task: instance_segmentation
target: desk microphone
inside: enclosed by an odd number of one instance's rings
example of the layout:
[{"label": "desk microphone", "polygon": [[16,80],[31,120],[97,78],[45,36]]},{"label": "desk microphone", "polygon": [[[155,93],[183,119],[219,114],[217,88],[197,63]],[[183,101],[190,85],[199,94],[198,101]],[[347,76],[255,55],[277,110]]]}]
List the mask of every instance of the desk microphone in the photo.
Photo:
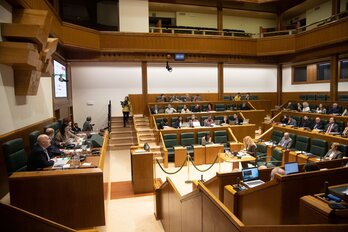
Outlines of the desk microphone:
[{"label": "desk microphone", "polygon": [[239,189],[240,185],[240,179],[241,178],[237,177],[237,186]]},{"label": "desk microphone", "polygon": [[324,197],[327,198],[328,198],[329,191],[328,188],[329,184],[328,181],[325,181],[324,184],[324,193],[325,191]]}]

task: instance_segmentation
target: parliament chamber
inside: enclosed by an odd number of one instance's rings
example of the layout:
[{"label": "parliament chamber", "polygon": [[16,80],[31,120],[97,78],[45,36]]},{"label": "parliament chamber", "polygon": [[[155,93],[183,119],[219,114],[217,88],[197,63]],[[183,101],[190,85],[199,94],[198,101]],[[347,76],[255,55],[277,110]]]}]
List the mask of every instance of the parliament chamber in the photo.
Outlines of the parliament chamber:
[{"label": "parliament chamber", "polygon": [[114,0],[82,1],[54,0],[0,0],[0,100],[1,106],[0,147],[0,231],[163,231],[304,232],[348,231],[348,0],[181,0]]}]

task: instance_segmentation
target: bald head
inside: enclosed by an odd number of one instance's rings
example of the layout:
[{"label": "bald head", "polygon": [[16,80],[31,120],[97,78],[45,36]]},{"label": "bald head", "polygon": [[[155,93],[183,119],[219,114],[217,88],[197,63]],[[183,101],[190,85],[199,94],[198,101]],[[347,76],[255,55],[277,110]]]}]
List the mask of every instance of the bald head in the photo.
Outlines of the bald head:
[{"label": "bald head", "polygon": [[284,169],[280,168],[281,167],[278,167],[274,168],[271,172],[271,180],[273,180],[275,175],[275,174],[284,175],[285,175],[285,173]]},{"label": "bald head", "polygon": [[50,140],[48,136],[49,135],[44,134],[40,134],[42,135],[39,135],[37,139],[37,143],[44,148],[48,148],[50,145]]},{"label": "bald head", "polygon": [[55,132],[53,128],[47,128],[45,132],[46,134],[47,135],[52,138],[53,138],[54,134],[54,132]]}]

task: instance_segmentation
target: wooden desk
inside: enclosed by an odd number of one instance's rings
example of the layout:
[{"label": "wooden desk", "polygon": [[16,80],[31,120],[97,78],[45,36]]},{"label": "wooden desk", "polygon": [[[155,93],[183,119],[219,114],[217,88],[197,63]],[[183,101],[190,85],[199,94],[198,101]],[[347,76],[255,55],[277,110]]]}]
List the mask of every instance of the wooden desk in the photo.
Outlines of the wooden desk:
[{"label": "wooden desk", "polygon": [[220,159],[221,159],[226,162],[231,163],[232,163],[232,172],[235,169],[239,169],[239,163],[249,162],[253,162],[257,159],[255,157],[248,155],[242,158],[239,158],[235,156],[232,157],[228,156],[227,157],[225,153],[221,153],[223,154],[220,154]]},{"label": "wooden desk", "polygon": [[206,157],[205,156],[205,150],[206,150],[205,146],[201,145],[195,145],[193,146],[194,152],[194,159],[195,165],[198,165],[205,164]]},{"label": "wooden desk", "polygon": [[300,223],[305,224],[338,224],[342,223],[344,224],[348,224],[348,209],[333,209],[329,207],[329,202],[324,199],[323,196],[325,194],[318,194],[314,196],[309,195],[301,197],[300,200]]},{"label": "wooden desk", "polygon": [[224,145],[222,144],[208,144],[204,147],[206,148],[205,154],[206,154],[205,158],[206,157],[205,163],[207,164],[211,164],[215,161],[216,157],[219,153],[224,153]]},{"label": "wooden desk", "polygon": [[[175,163],[175,167],[181,167],[181,166],[187,158],[187,149],[185,147],[177,146],[175,147],[174,148]],[[187,165],[187,163],[184,164]]]},{"label": "wooden desk", "polygon": [[132,178],[133,190],[135,194],[142,193],[153,192],[154,180],[153,161],[154,163],[153,157],[153,153],[151,152],[144,152],[146,151],[137,152],[137,150],[131,150],[131,168]]},{"label": "wooden desk", "polygon": [[288,162],[298,162],[300,164],[305,164],[309,162],[319,162],[320,160],[320,158],[318,157],[308,157],[307,155],[300,153],[294,152],[296,151],[290,151],[288,157]]}]

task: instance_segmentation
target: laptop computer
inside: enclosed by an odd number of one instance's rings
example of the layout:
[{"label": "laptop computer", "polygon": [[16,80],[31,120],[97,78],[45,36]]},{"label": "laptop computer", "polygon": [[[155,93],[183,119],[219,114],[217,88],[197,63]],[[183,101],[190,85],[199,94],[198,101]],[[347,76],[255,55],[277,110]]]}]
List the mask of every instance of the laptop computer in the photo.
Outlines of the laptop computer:
[{"label": "laptop computer", "polygon": [[285,163],[284,167],[285,169],[285,173],[286,175],[296,173],[300,172],[299,171],[298,163],[296,162],[288,162],[290,163]]},{"label": "laptop computer", "polygon": [[246,168],[242,169],[242,176],[244,185],[245,185],[250,188],[252,188],[260,185],[264,183],[264,181],[260,180],[259,177],[259,172],[257,167],[253,167],[251,168]]}]

